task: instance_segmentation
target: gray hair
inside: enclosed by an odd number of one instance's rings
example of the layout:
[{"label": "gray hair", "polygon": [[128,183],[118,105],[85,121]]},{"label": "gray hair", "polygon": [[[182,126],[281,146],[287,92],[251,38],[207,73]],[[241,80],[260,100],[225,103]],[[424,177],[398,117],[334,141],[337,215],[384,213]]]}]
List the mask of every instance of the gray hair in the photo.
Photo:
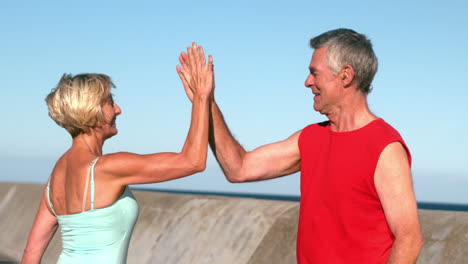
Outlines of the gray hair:
[{"label": "gray hair", "polygon": [[350,29],[339,28],[334,30],[329,31],[315,37],[310,40],[310,46],[315,49],[327,47],[327,62],[329,67],[334,74],[338,74],[341,69],[346,65],[350,65],[354,68],[356,82],[359,88],[364,94],[368,94],[372,90],[371,83],[377,71],[378,65],[378,60],[373,50],[371,41],[364,35],[356,32]]}]

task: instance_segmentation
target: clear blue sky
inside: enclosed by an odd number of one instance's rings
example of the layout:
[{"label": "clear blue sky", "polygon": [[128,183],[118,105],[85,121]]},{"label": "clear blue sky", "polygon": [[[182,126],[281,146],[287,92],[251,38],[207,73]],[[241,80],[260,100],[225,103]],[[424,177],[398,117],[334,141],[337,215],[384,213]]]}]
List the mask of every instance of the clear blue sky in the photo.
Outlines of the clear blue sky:
[{"label": "clear blue sky", "polygon": [[[326,118],[313,111],[311,91],[303,87],[312,50],[307,46],[310,38],[330,29],[346,27],[368,35],[373,42],[379,61],[379,70],[374,81],[374,90],[369,96],[370,109],[399,130],[412,151],[414,184],[418,201],[468,203],[468,85],[466,70],[468,59],[468,2],[464,0],[434,1],[298,1],[88,1],[10,1],[0,3],[0,59],[2,128],[0,132],[0,181],[45,182],[55,161],[70,145],[71,139],[65,130],[59,127],[48,117],[44,97],[56,84],[63,73],[99,72],[111,75],[117,87],[113,94],[124,112],[117,120],[120,134],[105,143],[104,152],[125,151],[147,153],[180,150],[189,126],[190,106],[175,70],[179,53],[193,41],[199,42],[214,58],[216,74],[216,98],[234,135],[248,149],[283,139],[310,123],[322,121]],[[224,178],[214,158],[210,153],[207,171],[191,177],[166,183],[142,186],[167,189],[299,195],[299,174],[271,181],[247,184],[229,184]]]}]

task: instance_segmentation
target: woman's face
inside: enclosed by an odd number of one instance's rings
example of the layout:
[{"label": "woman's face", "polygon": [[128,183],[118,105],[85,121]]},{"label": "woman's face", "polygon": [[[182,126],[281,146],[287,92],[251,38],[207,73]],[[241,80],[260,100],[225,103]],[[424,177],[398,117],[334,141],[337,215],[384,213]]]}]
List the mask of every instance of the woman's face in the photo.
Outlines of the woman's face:
[{"label": "woman's face", "polygon": [[121,114],[121,110],[119,106],[113,101],[112,95],[110,95],[102,107],[103,114],[104,118],[104,122],[102,126],[100,128],[102,129],[106,139],[111,137],[117,134],[118,132],[117,128],[116,127],[116,120],[117,116]]}]

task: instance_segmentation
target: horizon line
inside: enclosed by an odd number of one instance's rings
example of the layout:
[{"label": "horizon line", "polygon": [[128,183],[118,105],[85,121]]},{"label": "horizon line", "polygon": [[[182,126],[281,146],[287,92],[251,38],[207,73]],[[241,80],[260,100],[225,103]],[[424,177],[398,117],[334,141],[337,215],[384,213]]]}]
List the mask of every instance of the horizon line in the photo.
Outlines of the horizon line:
[{"label": "horizon line", "polygon": [[[206,191],[184,190],[166,189],[156,188],[134,187],[132,185],[131,189],[134,190],[154,192],[172,193],[179,194],[202,195],[224,196],[231,197],[247,198],[260,199],[280,201],[285,201],[300,202],[300,195],[271,194],[250,193],[246,193],[213,191]],[[437,210],[460,211],[468,212],[468,204],[456,203],[437,202],[417,201],[418,209]]]}]

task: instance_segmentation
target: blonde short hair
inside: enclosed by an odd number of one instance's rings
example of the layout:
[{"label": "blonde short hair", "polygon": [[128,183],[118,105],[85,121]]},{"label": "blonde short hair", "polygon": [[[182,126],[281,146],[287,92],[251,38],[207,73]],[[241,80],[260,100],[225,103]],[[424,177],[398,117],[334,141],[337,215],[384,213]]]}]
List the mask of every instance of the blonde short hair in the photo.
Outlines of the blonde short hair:
[{"label": "blonde short hair", "polygon": [[64,128],[70,133],[73,138],[80,134],[89,132],[91,128],[95,127],[104,120],[102,112],[102,106],[105,101],[111,95],[110,90],[115,87],[109,76],[102,74],[80,74],[73,76],[70,74],[64,74],[56,87],[49,93],[45,99],[49,110],[49,116],[60,126]]}]

